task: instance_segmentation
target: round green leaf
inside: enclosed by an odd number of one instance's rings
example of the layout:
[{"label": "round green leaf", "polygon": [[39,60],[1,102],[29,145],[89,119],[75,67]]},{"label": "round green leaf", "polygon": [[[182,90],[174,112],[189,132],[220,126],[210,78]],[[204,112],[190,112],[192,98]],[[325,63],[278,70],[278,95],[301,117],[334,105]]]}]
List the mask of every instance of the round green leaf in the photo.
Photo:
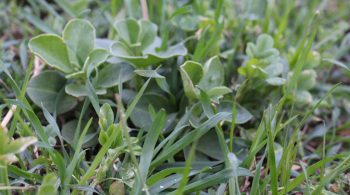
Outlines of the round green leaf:
[{"label": "round green leaf", "polygon": [[[81,97],[88,96],[88,90],[87,90],[85,85],[78,84],[74,83],[70,83],[65,86],[65,91],[66,93],[75,97]],[[96,94],[98,95],[102,95],[107,93],[106,89],[95,89]]]},{"label": "round green leaf", "polygon": [[89,21],[81,19],[73,19],[68,22],[63,31],[63,38],[69,48],[78,60],[78,63],[81,67],[92,50],[93,50],[95,42],[95,29]]},{"label": "round green leaf", "polygon": [[40,107],[43,106],[50,112],[53,113],[57,108],[56,113],[59,114],[66,112],[74,108],[77,104],[77,100],[71,96],[67,95],[64,91],[64,88],[66,83],[66,79],[62,75],[57,72],[53,71],[45,71],[37,76],[32,78],[28,83],[27,92],[30,98],[34,103]]},{"label": "round green leaf", "polygon": [[115,23],[115,27],[118,34],[119,39],[121,39],[125,41],[126,43],[130,44],[134,44],[138,42],[138,39],[140,31],[140,27],[137,21],[133,19],[125,19],[127,20],[122,20]]},{"label": "round green leaf", "polygon": [[66,73],[70,73],[74,72],[74,67],[70,62],[70,60],[68,52],[66,45],[62,39],[59,37],[60,36],[47,34],[48,35],[40,35],[33,38],[29,41],[29,48],[34,54],[39,56],[41,58],[49,65],[61,71]]},{"label": "round green leaf", "polygon": [[297,90],[295,94],[295,99],[296,103],[304,105],[305,104],[311,104],[313,100],[313,98],[310,92],[306,90]]},{"label": "round green leaf", "polygon": [[157,35],[157,25],[154,24],[147,20],[140,20],[139,22],[140,28],[140,32],[138,40],[141,42],[141,49],[145,49],[146,48],[151,44],[152,44],[155,39]]},{"label": "round green leaf", "polygon": [[[65,141],[70,144],[74,144],[73,142],[75,134],[76,129],[78,124],[78,120],[73,120],[64,124],[62,128],[62,136]],[[82,147],[85,148],[93,146],[97,143],[97,132],[94,131],[93,128],[89,128],[88,132],[84,138],[83,145]]]},{"label": "round green leaf", "polygon": [[100,65],[106,61],[109,55],[109,53],[107,50],[103,49],[96,49],[92,51],[87,58],[84,64],[84,70],[87,71],[87,75],[90,75],[94,69],[95,68],[96,68]]},{"label": "round green leaf", "polygon": [[123,83],[133,78],[134,74],[133,69],[129,64],[125,63],[120,63],[116,64],[108,64],[99,71],[98,77],[95,86],[103,88],[107,88],[118,85],[120,81],[121,82]]},{"label": "round green leaf", "polygon": [[300,75],[298,86],[298,89],[302,89],[307,90],[312,89],[316,84],[316,79],[317,75],[315,71],[311,69],[307,69],[309,70],[303,70]]},{"label": "round green leaf", "polygon": [[207,61],[204,66],[204,75],[203,77],[198,85],[204,90],[208,90],[214,87],[216,87],[222,85],[224,82],[224,67],[221,63],[218,57],[219,56],[214,56]]},{"label": "round green leaf", "polygon": [[201,64],[198,63],[193,61],[188,61],[184,63],[184,64],[180,66],[180,72],[183,84],[184,90],[185,93],[188,98],[193,99],[197,97],[198,91],[195,87],[194,85],[198,83],[202,77],[203,75],[203,69],[201,65]]}]

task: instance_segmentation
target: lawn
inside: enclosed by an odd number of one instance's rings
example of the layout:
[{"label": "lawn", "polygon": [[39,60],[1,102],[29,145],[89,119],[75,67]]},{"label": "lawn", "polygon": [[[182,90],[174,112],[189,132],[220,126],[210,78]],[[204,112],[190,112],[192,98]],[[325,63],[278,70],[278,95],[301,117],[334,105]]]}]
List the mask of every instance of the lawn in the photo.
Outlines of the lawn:
[{"label": "lawn", "polygon": [[39,195],[58,194],[77,194],[150,195],[161,194],[180,195],[184,194],[203,195],[271,195],[295,194],[315,195],[350,194],[350,0],[123,0],[0,0],[0,194],[35,194]]}]

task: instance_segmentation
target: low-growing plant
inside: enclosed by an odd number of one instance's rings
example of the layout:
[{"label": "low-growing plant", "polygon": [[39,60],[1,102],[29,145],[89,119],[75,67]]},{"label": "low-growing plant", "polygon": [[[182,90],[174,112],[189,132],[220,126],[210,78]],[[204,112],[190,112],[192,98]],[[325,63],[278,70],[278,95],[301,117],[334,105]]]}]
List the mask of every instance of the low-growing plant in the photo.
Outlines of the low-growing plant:
[{"label": "low-growing plant", "polygon": [[249,0],[243,1],[218,0],[214,1],[146,1],[133,1],[58,0],[52,1],[39,0],[24,2],[16,1],[0,2],[1,28],[3,35],[0,40],[0,194],[130,194],[135,195],[178,194],[349,194],[349,160],[348,146],[349,126],[349,52],[350,47],[348,25],[350,3],[338,0],[286,1]]}]

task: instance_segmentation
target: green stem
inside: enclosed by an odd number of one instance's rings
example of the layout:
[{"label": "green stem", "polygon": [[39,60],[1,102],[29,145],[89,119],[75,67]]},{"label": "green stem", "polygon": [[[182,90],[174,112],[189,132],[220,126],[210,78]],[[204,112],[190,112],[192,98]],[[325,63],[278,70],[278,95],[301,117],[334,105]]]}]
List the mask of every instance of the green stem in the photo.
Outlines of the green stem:
[{"label": "green stem", "polygon": [[234,133],[236,118],[236,101],[234,98],[232,109],[232,117],[230,129],[230,139],[229,146],[229,150],[232,154],[233,148],[233,143]]},{"label": "green stem", "polygon": [[[4,163],[0,163],[0,186],[4,186],[6,187],[10,186],[8,178],[8,174],[7,165]],[[12,192],[8,189],[0,193],[6,195],[10,195],[11,193]]]}]

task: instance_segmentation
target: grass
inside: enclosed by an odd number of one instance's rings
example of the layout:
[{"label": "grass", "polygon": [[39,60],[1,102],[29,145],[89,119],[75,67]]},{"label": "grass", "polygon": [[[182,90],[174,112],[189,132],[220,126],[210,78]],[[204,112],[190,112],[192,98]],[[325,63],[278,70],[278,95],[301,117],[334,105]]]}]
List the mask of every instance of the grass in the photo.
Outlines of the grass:
[{"label": "grass", "polygon": [[4,0],[0,6],[0,194],[148,194],[215,194],[219,195],[256,194],[350,194],[349,167],[349,124],[350,119],[349,72],[349,14],[350,2],[341,0],[283,1],[254,0],[240,1],[221,0],[205,1],[144,0],[136,1],[58,0],[50,1],[42,0],[14,1]]}]

